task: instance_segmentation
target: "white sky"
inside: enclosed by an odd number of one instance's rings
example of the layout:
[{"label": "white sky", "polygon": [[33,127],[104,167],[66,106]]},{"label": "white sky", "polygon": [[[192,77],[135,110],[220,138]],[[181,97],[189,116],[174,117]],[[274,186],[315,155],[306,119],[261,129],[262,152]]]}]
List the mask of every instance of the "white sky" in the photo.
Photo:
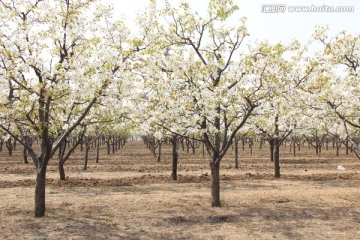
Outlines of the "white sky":
[{"label": "white sky", "polygon": [[[343,30],[356,34],[360,33],[360,0],[344,0],[340,1],[336,0],[248,0],[233,0],[240,8],[232,19],[240,19],[243,15],[248,19],[246,25],[250,34],[250,40],[261,39],[266,39],[272,42],[279,42],[277,41],[287,42],[293,38],[297,38],[302,42],[309,40],[314,31],[316,25],[328,25],[331,33],[335,34]],[[142,9],[148,5],[148,0],[105,0],[114,4],[115,14],[118,16],[124,16],[130,26],[134,21],[137,11]],[[332,13],[328,12],[300,12],[296,13],[288,11],[287,6],[313,6],[323,6],[323,5],[335,7],[340,6],[354,6],[354,12],[336,12]],[[262,13],[263,4],[285,4],[286,8],[285,13]],[[206,11],[208,0],[190,0],[189,2],[192,8],[200,13]],[[172,3],[179,3],[181,0],[168,0]],[[159,3],[163,0],[157,0]]]}]

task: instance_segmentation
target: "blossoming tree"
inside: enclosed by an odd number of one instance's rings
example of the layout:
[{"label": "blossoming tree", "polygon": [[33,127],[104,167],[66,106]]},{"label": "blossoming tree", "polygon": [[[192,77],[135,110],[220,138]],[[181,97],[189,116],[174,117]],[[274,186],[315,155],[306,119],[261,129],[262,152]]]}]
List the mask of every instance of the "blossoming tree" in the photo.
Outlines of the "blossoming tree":
[{"label": "blossoming tree", "polygon": [[[107,44],[103,37],[109,33],[104,26],[95,22],[105,23],[111,9],[104,7],[95,7],[96,1],[88,0],[66,1],[38,0],[34,1],[4,0],[0,3],[0,59],[1,93],[1,130],[14,137],[24,135],[25,130],[40,139],[40,149],[38,153],[22,136],[17,138],[18,142],[24,145],[36,166],[37,172],[35,192],[35,217],[42,217],[45,213],[45,181],[48,162],[68,136],[80,125],[93,107],[101,107],[100,103],[116,72],[123,69],[113,54],[119,52],[119,46],[114,48],[115,44]],[[90,16],[87,11],[93,11]]]}]

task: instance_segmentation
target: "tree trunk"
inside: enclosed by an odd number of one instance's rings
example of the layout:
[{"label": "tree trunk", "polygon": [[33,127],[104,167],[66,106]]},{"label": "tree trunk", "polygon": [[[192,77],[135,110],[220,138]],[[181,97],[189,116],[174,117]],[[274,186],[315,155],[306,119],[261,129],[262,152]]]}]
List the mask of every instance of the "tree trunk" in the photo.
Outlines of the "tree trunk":
[{"label": "tree trunk", "polygon": [[97,146],[96,153],[96,163],[99,163],[99,159],[100,145],[100,136],[97,140],[97,144],[96,148]]},{"label": "tree trunk", "polygon": [[84,165],[83,170],[86,171],[87,169],[88,162],[88,158],[90,147],[90,143],[85,143],[85,150]]},{"label": "tree trunk", "polygon": [[272,138],[271,137],[269,141],[270,153],[270,161],[272,161],[273,163],[274,159],[274,139]]},{"label": "tree trunk", "polygon": [[218,157],[215,155],[210,163],[211,173],[211,191],[212,203],[212,207],[221,207],[220,194],[220,162],[216,163]]},{"label": "tree trunk", "polygon": [[36,179],[35,196],[35,217],[43,217],[45,214],[45,195],[46,175],[46,165],[43,165],[39,167],[38,166]]},{"label": "tree trunk", "polygon": [[6,142],[6,148],[7,146],[9,156],[11,157],[14,149],[14,145],[11,138],[9,138]]},{"label": "tree trunk", "polygon": [[27,151],[27,149],[24,145],[23,150],[23,158],[24,164],[28,164]]},{"label": "tree trunk", "polygon": [[253,154],[253,142],[252,139],[249,143],[250,152],[250,156],[254,155]]},{"label": "tree trunk", "polygon": [[285,136],[280,142],[279,135],[278,116],[277,114],[275,117],[275,136],[277,137],[272,138],[273,140],[273,155],[272,153],[274,163],[275,177],[276,178],[280,178],[280,158],[279,160],[280,144],[285,140]]},{"label": "tree trunk", "polygon": [[158,141],[158,151],[157,162],[160,162],[161,160],[161,152],[162,148],[161,150],[162,146],[162,141]]},{"label": "tree trunk", "polygon": [[339,153],[340,145],[338,141],[336,143],[336,156],[339,156]]},{"label": "tree trunk", "polygon": [[238,139],[236,138],[234,139],[235,155],[235,168],[237,169],[239,168],[238,155]]},{"label": "tree trunk", "polygon": [[186,153],[189,154],[190,145],[191,145],[190,141],[187,137],[186,142]]},{"label": "tree trunk", "polygon": [[59,161],[58,164],[58,166],[60,178],[61,181],[65,181],[66,179],[66,177],[64,167],[64,163],[66,162],[62,161]]},{"label": "tree trunk", "polygon": [[202,143],[202,154],[204,158],[205,156],[205,143]]},{"label": "tree trunk", "polygon": [[279,157],[280,153],[280,148],[279,139],[275,138],[274,141],[273,157],[274,165],[275,174],[275,178],[280,178],[280,161]]},{"label": "tree trunk", "polygon": [[178,158],[177,145],[177,141],[176,136],[173,136],[171,140],[172,148],[172,172],[171,176],[173,180],[177,180],[177,172]]},{"label": "tree trunk", "polygon": [[108,138],[106,143],[107,147],[107,154],[110,155],[111,149],[110,142],[110,138]]},{"label": "tree trunk", "polygon": [[[64,181],[66,176],[65,175],[64,164],[67,159],[65,159],[65,153],[67,145],[66,141],[65,141],[60,145],[59,150],[59,155],[58,166],[60,178],[60,180]],[[77,144],[73,145],[76,146],[76,145]]]},{"label": "tree trunk", "polygon": [[293,141],[293,155],[295,158],[296,154],[296,138],[294,138]]}]

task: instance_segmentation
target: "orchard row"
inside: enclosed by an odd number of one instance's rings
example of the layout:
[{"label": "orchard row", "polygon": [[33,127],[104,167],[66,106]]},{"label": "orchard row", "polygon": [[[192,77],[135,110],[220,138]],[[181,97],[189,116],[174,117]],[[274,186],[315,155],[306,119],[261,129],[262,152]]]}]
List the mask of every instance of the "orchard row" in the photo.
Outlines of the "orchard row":
[{"label": "orchard row", "polygon": [[[246,27],[246,18],[242,18],[234,24],[228,19],[236,17],[238,8],[231,0],[210,0],[207,15],[200,15],[192,10],[189,4],[184,2],[175,8],[168,3],[161,7],[153,0],[138,16],[136,29],[127,27],[123,20],[114,20],[111,7],[101,5],[100,1],[80,0],[72,1],[36,0],[32,1],[2,0],[0,4],[0,131],[5,142],[12,138],[22,145],[36,166],[37,176],[35,191],[35,217],[42,217],[45,212],[45,188],[46,172],[49,161],[57,152],[64,152],[64,144],[70,139],[96,139],[99,135],[139,136],[160,141],[167,138],[176,145],[179,138],[191,137],[203,144],[210,157],[212,206],[220,207],[220,163],[232,144],[240,137],[261,136],[269,141],[275,166],[275,177],[280,177],[279,157],[280,145],[288,138],[300,136],[320,136],[328,135],[345,143],[359,158],[360,101],[359,72],[360,36],[342,32],[335,36],[329,36],[325,27],[319,27],[306,45],[294,40],[288,43],[270,43],[265,40],[252,39]],[[40,149],[33,148],[33,139],[39,139]]]}]

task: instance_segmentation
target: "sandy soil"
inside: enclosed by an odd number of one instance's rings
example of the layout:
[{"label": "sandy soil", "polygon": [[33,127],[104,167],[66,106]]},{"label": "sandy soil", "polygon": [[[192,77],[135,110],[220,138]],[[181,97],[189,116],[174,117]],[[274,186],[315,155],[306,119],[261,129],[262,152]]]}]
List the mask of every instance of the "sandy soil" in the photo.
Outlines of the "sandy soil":
[{"label": "sandy soil", "polygon": [[[240,169],[233,168],[233,149],[223,161],[222,168],[221,196],[223,208],[210,208],[210,173],[207,159],[199,152],[195,155],[180,151],[179,180],[175,182],[170,179],[171,162],[169,146],[164,147],[161,163],[157,163],[141,142],[129,142],[118,153],[107,155],[102,148],[102,157],[98,165],[91,159],[87,172],[82,171],[82,153],[78,150],[66,164],[67,181],[59,181],[55,158],[48,167],[47,200],[46,217],[38,219],[33,217],[33,209],[35,169],[31,162],[27,165],[21,163],[21,150],[19,146],[11,158],[4,149],[0,154],[0,239],[167,239],[356,239],[360,239],[360,162],[352,155],[346,155],[344,149],[337,158],[333,149],[323,150],[321,155],[316,156],[313,149],[303,148],[294,158],[287,147],[282,149],[282,179],[274,180],[272,163],[267,159],[268,154],[267,145],[261,151],[256,145],[251,156],[248,148],[240,151],[241,158]],[[339,165],[343,165],[347,171],[339,171],[335,168]]]}]

